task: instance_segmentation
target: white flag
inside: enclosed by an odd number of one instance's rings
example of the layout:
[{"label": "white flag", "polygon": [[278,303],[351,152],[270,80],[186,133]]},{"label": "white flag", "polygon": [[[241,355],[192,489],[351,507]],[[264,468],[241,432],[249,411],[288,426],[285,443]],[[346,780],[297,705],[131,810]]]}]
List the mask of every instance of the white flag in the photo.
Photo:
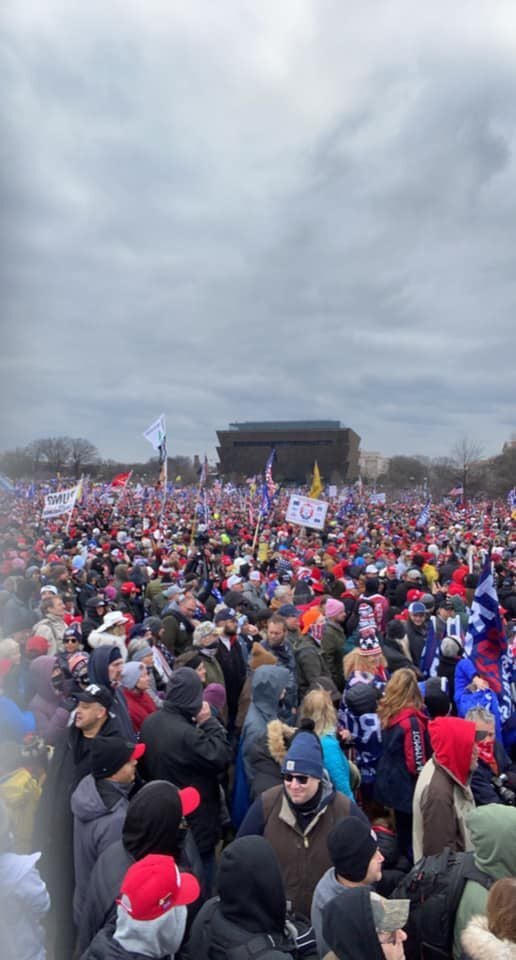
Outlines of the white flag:
[{"label": "white flag", "polygon": [[57,517],[73,510],[79,490],[80,484],[75,485],[77,486],[53,493],[47,494],[44,499],[45,501],[42,513],[42,518],[47,519]]},{"label": "white flag", "polygon": [[166,430],[165,415],[161,414],[159,418],[144,431],[143,435],[148,442],[152,445],[155,450],[161,449],[166,438]]}]

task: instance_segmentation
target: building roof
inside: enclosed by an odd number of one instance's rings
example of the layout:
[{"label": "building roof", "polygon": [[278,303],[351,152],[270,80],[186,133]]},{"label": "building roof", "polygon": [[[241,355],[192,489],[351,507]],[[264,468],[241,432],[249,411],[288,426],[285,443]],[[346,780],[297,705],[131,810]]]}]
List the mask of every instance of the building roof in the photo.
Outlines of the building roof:
[{"label": "building roof", "polygon": [[336,420],[304,420],[300,421],[258,421],[234,422],[229,424],[229,429],[242,432],[300,431],[313,430],[331,430],[342,429],[341,422]]}]

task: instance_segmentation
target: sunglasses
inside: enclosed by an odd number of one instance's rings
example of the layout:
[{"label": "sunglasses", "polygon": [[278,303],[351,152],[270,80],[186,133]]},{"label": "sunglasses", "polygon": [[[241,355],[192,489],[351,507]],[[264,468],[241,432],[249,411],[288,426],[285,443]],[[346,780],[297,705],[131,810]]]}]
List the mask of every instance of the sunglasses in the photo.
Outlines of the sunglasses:
[{"label": "sunglasses", "polygon": [[306,785],[309,779],[308,775],[285,773],[283,777],[284,782],[289,783],[296,781],[302,785]]},{"label": "sunglasses", "polygon": [[488,738],[493,736],[492,732],[484,730],[477,730],[475,733],[475,742],[480,742]]}]

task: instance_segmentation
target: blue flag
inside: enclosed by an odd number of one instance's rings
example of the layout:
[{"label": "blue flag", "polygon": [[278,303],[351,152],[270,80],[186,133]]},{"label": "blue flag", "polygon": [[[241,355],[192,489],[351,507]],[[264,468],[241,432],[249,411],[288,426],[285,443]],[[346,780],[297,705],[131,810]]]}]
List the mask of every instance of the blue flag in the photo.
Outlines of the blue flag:
[{"label": "blue flag", "polygon": [[424,528],[428,524],[430,517],[430,505],[431,501],[428,499],[422,510],[416,523],[416,528]]},{"label": "blue flag", "polygon": [[276,457],[276,450],[273,448],[267,460],[265,468],[261,494],[261,506],[260,508],[262,516],[266,516],[269,512],[272,501],[276,491],[276,485],[273,480],[272,475],[272,465]]},{"label": "blue flag", "polygon": [[490,688],[497,696],[500,707],[500,714],[503,722],[509,719],[512,709],[510,686],[507,681],[508,671],[507,640],[503,630],[496,589],[491,568],[491,559],[488,557],[482,570],[472,603],[465,643],[469,655],[480,675],[488,680]]}]

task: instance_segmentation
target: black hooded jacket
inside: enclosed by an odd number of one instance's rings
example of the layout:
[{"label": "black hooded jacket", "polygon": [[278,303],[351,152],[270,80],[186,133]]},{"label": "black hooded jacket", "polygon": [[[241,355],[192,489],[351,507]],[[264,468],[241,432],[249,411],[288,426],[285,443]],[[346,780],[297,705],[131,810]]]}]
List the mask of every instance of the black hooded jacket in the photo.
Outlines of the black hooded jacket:
[{"label": "black hooded jacket", "polygon": [[109,659],[114,648],[105,644],[93,649],[88,662],[88,675],[91,682],[103,685],[110,689],[114,699],[113,707],[111,712],[115,715],[122,737],[127,740],[134,741],[135,737],[134,729],[129,716],[125,699],[120,689],[111,685],[109,678]]},{"label": "black hooded jacket", "polygon": [[148,780],[160,779],[170,781],[178,787],[195,786],[201,795],[201,807],[189,816],[189,820],[200,854],[210,853],[217,844],[220,834],[220,797],[218,776],[226,771],[230,761],[230,751],[224,727],[212,717],[199,727],[194,719],[202,706],[202,684],[199,677],[193,669],[184,667],[174,672],[169,691],[162,709],[146,718],[141,728],[140,735],[147,748],[142,763],[144,774]]},{"label": "black hooded jacket", "polygon": [[371,905],[369,887],[357,887],[348,889],[329,901],[323,909],[323,936],[326,943],[334,952],[339,960],[385,960],[384,953],[378,939],[375,927]]},{"label": "black hooded jacket", "polygon": [[218,878],[219,895],[206,903],[200,911],[193,924],[188,946],[189,955],[196,960],[225,960],[231,948],[248,943],[255,935],[268,935],[272,938],[271,945],[287,952],[292,945],[285,935],[286,901],[279,865],[273,850],[269,843],[262,837],[250,836],[235,840],[225,849],[221,857]]},{"label": "black hooded jacket", "polygon": [[[182,868],[194,873],[200,879],[202,875],[202,865],[191,831],[187,830],[182,843],[181,823],[174,812],[176,791],[168,781],[158,780],[144,786],[131,800],[128,807],[122,833],[122,839],[110,845],[100,856],[91,875],[87,896],[83,907],[79,929],[79,947],[82,954],[99,930],[116,917],[115,901],[119,894],[122,880],[131,864],[151,853],[174,856]],[[195,914],[200,904],[196,903],[189,906],[189,916]]]}]

